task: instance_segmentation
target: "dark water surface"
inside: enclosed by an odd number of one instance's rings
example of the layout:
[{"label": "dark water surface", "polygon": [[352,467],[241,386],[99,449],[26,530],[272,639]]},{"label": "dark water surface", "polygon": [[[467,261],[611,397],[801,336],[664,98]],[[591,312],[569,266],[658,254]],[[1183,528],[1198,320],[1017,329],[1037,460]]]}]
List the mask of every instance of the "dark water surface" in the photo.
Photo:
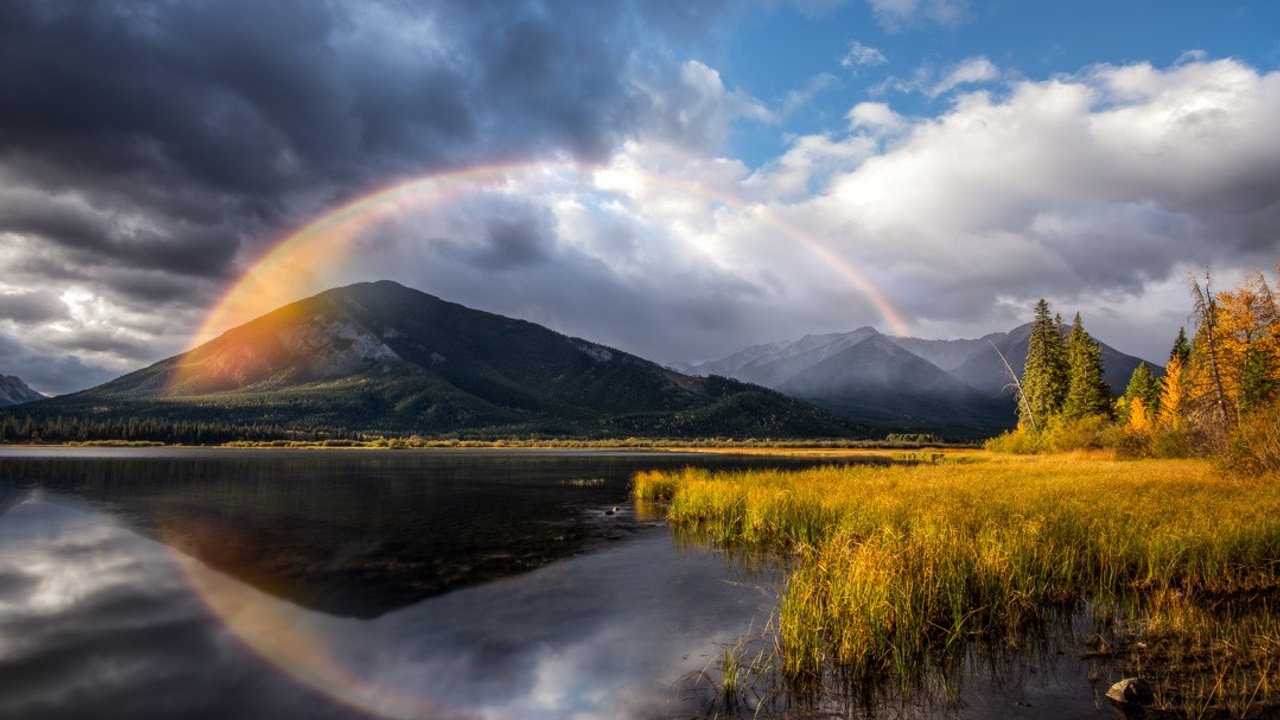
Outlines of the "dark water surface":
[{"label": "dark water surface", "polygon": [[[724,650],[768,621],[776,606],[777,573],[749,571],[716,550],[679,539],[654,518],[638,517],[628,501],[628,478],[639,469],[690,465],[732,467],[814,464],[789,459],[605,452],[0,448],[0,718],[612,718],[697,717],[709,707],[706,687],[690,681],[703,668],[715,672]],[[972,673],[957,704],[875,711],[880,717],[1114,717],[1076,658],[1057,656],[1016,662],[998,673]]]},{"label": "dark water surface", "polygon": [[775,599],[706,548],[683,548],[657,520],[636,517],[628,501],[628,479],[637,470],[651,467],[785,465],[787,460],[606,452],[225,450],[0,448],[0,718],[46,718],[649,717],[699,711],[699,701],[675,685],[680,676],[703,667],[728,643],[769,616]]}]

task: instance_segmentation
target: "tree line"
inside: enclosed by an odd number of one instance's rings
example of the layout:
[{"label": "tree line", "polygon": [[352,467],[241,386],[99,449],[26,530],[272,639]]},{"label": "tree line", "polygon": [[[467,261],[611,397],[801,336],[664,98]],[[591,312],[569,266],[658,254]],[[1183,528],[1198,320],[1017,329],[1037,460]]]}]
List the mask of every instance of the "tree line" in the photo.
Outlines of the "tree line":
[{"label": "tree line", "polygon": [[295,430],[276,425],[257,424],[245,425],[213,422],[175,421],[150,418],[106,419],[89,419],[74,417],[40,417],[29,415],[20,417],[13,411],[0,417],[0,442],[39,443],[115,442],[190,445],[217,445],[234,442],[317,441],[332,439],[358,439],[357,433],[341,429]]},{"label": "tree line", "polygon": [[1280,304],[1264,273],[1254,270],[1237,287],[1215,292],[1211,274],[1187,279],[1192,300],[1193,331],[1189,339],[1184,326],[1175,337],[1163,373],[1142,363],[1133,373],[1124,392],[1116,401],[1102,377],[1101,347],[1087,333],[1078,314],[1068,332],[1043,298],[1035,305],[1026,363],[1020,380],[1015,378],[1019,410],[1018,428],[988,443],[993,449],[1020,452],[1111,446],[1129,456],[1217,456],[1242,471],[1280,470]]}]

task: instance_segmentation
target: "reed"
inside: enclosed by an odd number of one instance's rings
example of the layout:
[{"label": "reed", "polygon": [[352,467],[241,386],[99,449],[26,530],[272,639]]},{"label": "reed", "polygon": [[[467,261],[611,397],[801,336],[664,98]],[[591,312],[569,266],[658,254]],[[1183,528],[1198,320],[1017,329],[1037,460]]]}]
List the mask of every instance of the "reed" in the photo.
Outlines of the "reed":
[{"label": "reed", "polygon": [[[928,663],[945,663],[973,641],[1013,644],[1056,614],[1138,598],[1182,598],[1191,604],[1244,594],[1271,597],[1280,589],[1280,484],[1275,477],[1252,481],[1223,477],[1209,463],[1193,460],[1116,461],[1104,455],[1028,456],[970,455],[965,463],[942,460],[884,467],[861,465],[831,466],[798,471],[711,472],[697,469],[643,473],[634,480],[637,500],[665,503],[671,523],[716,540],[772,549],[793,558],[781,601],[778,629],[784,674],[796,681],[814,680],[834,671],[847,678],[899,677],[905,685]],[[1222,683],[1274,690],[1280,659],[1252,663],[1247,671],[1221,670]],[[1252,657],[1280,646],[1274,623],[1247,643]],[[1151,628],[1169,628],[1167,613],[1152,611],[1145,617]]]}]

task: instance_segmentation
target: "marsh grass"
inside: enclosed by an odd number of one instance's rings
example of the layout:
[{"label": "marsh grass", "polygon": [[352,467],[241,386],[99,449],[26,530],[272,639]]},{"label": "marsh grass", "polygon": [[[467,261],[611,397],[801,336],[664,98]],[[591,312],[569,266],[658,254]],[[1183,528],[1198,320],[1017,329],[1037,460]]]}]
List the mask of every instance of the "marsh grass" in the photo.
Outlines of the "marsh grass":
[{"label": "marsh grass", "polygon": [[[639,474],[633,488],[637,499],[665,504],[674,525],[715,539],[781,553],[792,560],[782,595],[777,626],[781,669],[792,689],[802,693],[834,680],[847,685],[895,684],[905,692],[922,682],[926,670],[956,666],[974,647],[1017,649],[1058,619],[1090,609],[1106,629],[1114,652],[1137,670],[1160,673],[1159,700],[1163,707],[1191,717],[1240,716],[1280,701],[1280,634],[1271,605],[1280,590],[1280,483],[1276,479],[1244,481],[1216,474],[1209,463],[1190,460],[1117,461],[1097,453],[1052,456],[965,456],[969,462],[926,461],[890,466],[828,466],[808,470],[717,473],[697,469]],[[1228,611],[1227,598],[1251,611]]]}]

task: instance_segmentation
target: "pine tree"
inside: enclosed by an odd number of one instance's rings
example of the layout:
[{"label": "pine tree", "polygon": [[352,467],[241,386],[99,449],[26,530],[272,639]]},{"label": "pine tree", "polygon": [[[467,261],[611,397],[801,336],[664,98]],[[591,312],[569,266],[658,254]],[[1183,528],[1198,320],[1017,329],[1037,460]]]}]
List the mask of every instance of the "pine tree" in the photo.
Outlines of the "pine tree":
[{"label": "pine tree", "polygon": [[1185,327],[1180,327],[1179,332],[1170,354],[1170,361],[1177,359],[1183,368],[1185,368],[1190,359],[1191,351],[1191,345],[1185,333]]},{"label": "pine tree", "polygon": [[1259,409],[1268,407],[1280,393],[1280,381],[1272,354],[1257,346],[1251,346],[1245,350],[1240,373],[1240,390],[1238,404],[1241,415],[1247,415]]},{"label": "pine tree", "polygon": [[1126,407],[1132,407],[1135,398],[1141,398],[1148,417],[1154,417],[1158,415],[1161,390],[1160,383],[1144,362],[1139,364],[1132,374],[1123,396],[1121,404]]},{"label": "pine tree", "polygon": [[1084,330],[1081,318],[1078,312],[1074,319],[1067,344],[1068,366],[1068,388],[1062,411],[1063,416],[1069,419],[1078,419],[1094,416],[1110,417],[1112,408],[1110,387],[1104,379],[1100,345]]},{"label": "pine tree", "polygon": [[1020,406],[1020,426],[1041,430],[1049,420],[1060,412],[1067,395],[1068,383],[1068,367],[1066,353],[1059,322],[1050,316],[1048,303],[1041,298],[1036,305],[1028,345],[1028,353],[1022,381],[1022,387],[1026,402]]}]

